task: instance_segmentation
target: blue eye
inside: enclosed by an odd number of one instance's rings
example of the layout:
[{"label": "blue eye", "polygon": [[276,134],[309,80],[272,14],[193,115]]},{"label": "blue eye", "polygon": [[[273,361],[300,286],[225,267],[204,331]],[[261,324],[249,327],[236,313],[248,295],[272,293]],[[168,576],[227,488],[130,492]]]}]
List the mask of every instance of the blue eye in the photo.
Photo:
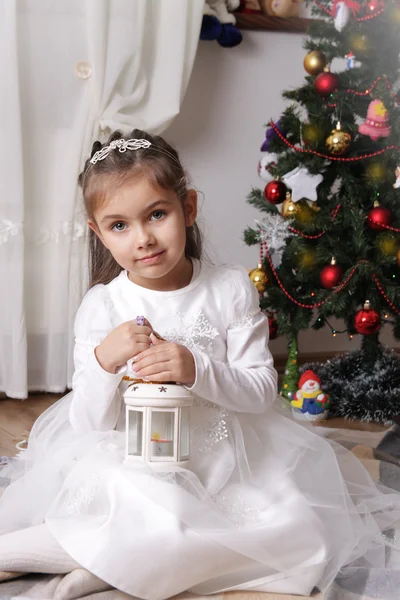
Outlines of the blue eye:
[{"label": "blue eye", "polygon": [[152,212],[152,220],[158,220],[162,219],[162,218],[166,213],[166,212],[161,210],[157,210]]},{"label": "blue eye", "polygon": [[111,230],[113,231],[117,231],[119,232],[124,231],[125,227],[126,227],[125,223],[119,222],[118,222],[113,225],[112,224]]}]

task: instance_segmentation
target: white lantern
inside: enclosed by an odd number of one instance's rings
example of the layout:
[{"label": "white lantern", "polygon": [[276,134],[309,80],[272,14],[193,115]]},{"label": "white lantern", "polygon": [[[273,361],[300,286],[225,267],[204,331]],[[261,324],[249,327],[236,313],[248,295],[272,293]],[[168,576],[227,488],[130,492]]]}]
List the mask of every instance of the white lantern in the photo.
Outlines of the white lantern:
[{"label": "white lantern", "polygon": [[168,469],[170,465],[188,466],[189,456],[189,439],[190,435],[189,422],[189,410],[193,402],[193,397],[190,391],[178,384],[152,384],[134,383],[129,386],[124,394],[124,398],[126,406],[126,441],[125,462],[133,464],[140,462],[147,462],[150,466],[160,469]]}]

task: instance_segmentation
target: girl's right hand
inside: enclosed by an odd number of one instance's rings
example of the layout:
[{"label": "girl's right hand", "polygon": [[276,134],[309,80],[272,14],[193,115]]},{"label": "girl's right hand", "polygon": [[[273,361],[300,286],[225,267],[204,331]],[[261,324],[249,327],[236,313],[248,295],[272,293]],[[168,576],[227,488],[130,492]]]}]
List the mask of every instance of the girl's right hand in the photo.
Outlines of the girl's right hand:
[{"label": "girl's right hand", "polygon": [[126,322],[115,328],[95,349],[95,355],[100,366],[106,371],[113,374],[130,359],[131,359],[137,354],[149,348],[151,343],[150,335],[153,331],[149,322],[145,319],[145,325],[137,325],[136,320]]}]

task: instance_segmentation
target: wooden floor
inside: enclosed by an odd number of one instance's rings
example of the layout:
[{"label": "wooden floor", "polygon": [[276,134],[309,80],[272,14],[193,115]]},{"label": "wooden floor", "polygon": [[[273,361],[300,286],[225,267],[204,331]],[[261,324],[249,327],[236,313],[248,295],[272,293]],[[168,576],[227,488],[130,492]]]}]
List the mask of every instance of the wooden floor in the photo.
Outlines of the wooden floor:
[{"label": "wooden floor", "polygon": [[[9,399],[0,393],[0,456],[14,456],[18,451],[16,444],[27,438],[30,430],[34,422],[41,413],[59,399],[61,395],[47,394],[31,394],[27,400],[19,400]],[[340,418],[334,418],[322,423],[325,427],[336,428],[356,429],[367,431],[381,431],[389,427],[371,423],[373,424],[362,423],[358,421],[346,421]]]},{"label": "wooden floor", "polygon": [[14,456],[18,451],[16,444],[24,439],[26,439],[34,422],[40,414],[60,398],[60,395],[48,394],[33,394],[26,400],[16,400],[7,398],[0,393],[0,455],[9,456]]}]

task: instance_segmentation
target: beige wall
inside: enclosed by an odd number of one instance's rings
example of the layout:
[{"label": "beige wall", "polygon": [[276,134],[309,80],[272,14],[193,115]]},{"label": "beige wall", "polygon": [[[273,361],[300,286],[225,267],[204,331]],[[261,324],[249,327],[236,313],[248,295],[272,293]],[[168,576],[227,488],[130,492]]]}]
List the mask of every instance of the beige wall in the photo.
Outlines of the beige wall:
[{"label": "beige wall", "polygon": [[[245,199],[252,186],[260,187],[262,182],[258,177],[256,170],[260,154],[259,148],[264,136],[264,124],[271,118],[278,118],[283,106],[281,91],[301,85],[305,74],[302,64],[305,52],[302,48],[303,35],[274,32],[244,31],[244,42],[235,49],[224,49],[214,42],[201,42],[187,93],[180,114],[166,133],[166,137],[176,144],[197,188],[205,195],[200,198],[201,216],[206,234],[206,247],[212,260],[241,264],[247,268],[256,266],[258,259],[258,247],[247,247],[242,241],[242,233],[246,226],[254,224],[254,218],[259,218],[260,213],[245,203]],[[357,347],[359,338],[350,342],[345,334],[333,338],[329,330],[324,329],[318,332],[310,331],[302,333],[300,340],[300,350],[307,353],[346,350]],[[278,339],[270,344],[275,357],[285,353],[285,339]],[[381,338],[389,345],[394,345],[389,325]]]}]

